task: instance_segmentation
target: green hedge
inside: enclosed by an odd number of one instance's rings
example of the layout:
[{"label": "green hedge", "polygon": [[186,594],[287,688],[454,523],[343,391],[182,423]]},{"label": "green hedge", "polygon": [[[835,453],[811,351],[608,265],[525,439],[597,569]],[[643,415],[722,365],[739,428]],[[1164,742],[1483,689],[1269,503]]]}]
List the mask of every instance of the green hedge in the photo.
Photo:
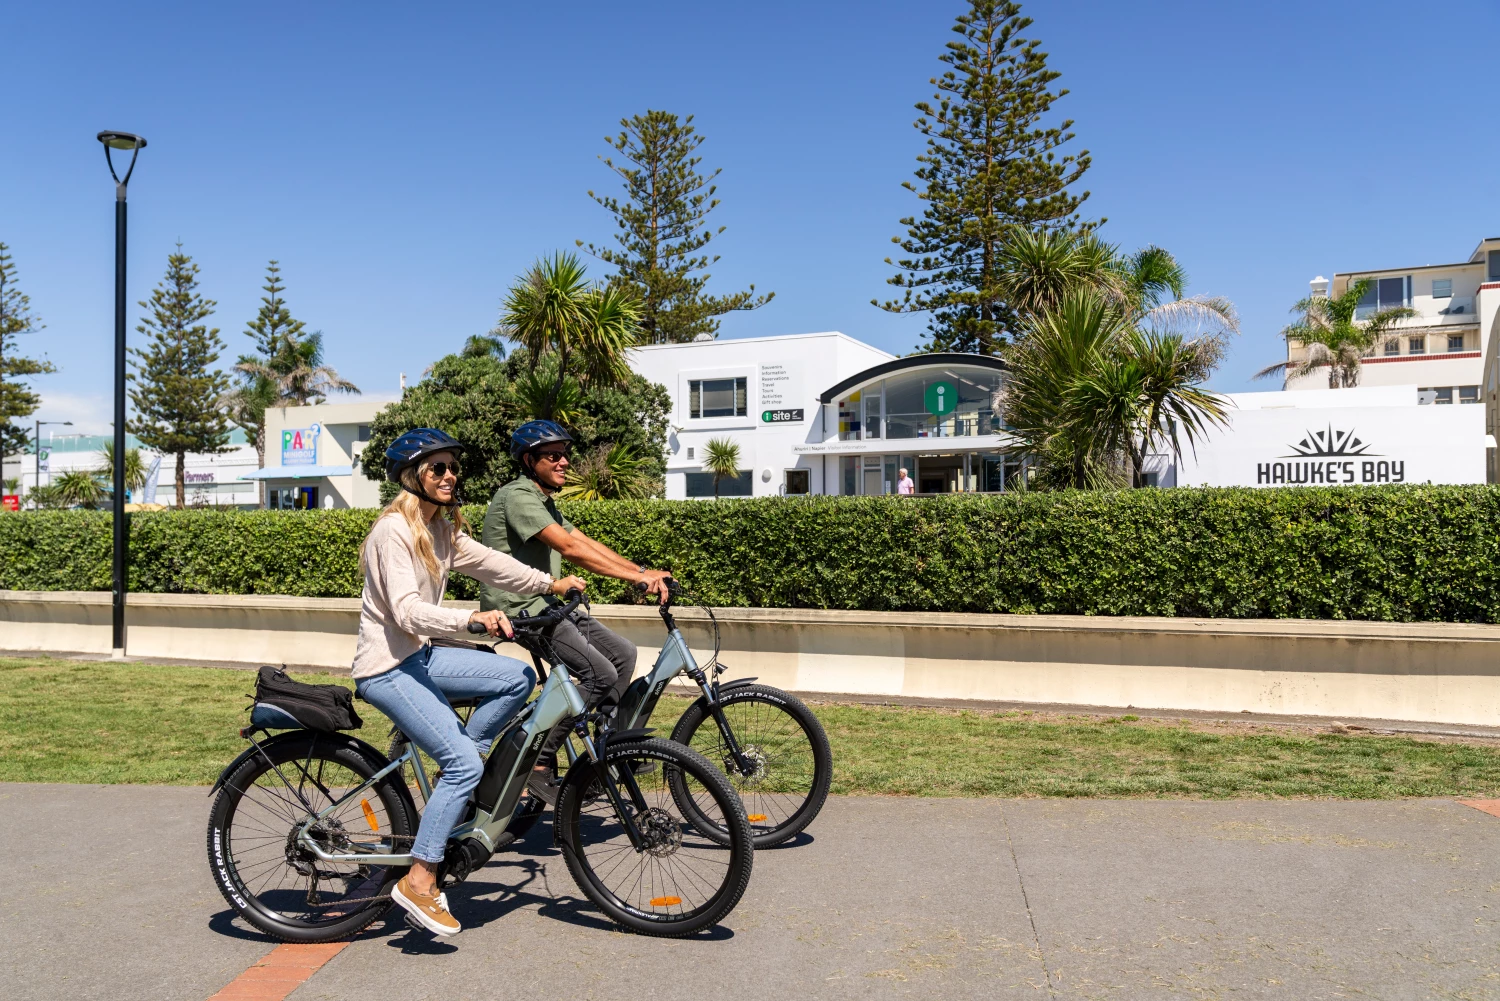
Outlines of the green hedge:
[{"label": "green hedge", "polygon": [[[686,502],[608,502],[564,504],[577,526],[631,557],[673,570],[715,605],[1125,615],[1340,618],[1410,621],[1500,621],[1500,487],[1383,487],[1273,490],[1203,489],[1044,493],[936,498],[816,498]],[[375,512],[189,512],[132,515],[132,590],[351,596],[358,595],[357,548]],[[109,585],[109,515],[90,512],[39,512],[0,516],[0,588],[106,590]],[[603,600],[625,600],[622,584],[600,580],[596,594]],[[473,581],[454,580],[454,596],[474,596]]]}]

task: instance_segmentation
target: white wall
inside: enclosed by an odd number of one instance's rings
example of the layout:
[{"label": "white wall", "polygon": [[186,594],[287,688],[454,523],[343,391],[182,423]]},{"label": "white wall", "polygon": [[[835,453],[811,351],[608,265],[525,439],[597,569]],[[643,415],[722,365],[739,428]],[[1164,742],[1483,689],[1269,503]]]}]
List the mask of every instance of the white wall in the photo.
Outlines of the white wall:
[{"label": "white wall", "polygon": [[1246,404],[1230,411],[1228,427],[1211,432],[1194,450],[1186,447],[1175,480],[1180,486],[1252,486],[1378,484],[1391,482],[1454,484],[1485,482],[1486,433],[1484,407],[1477,405],[1392,405],[1399,394],[1414,398],[1416,387],[1323,391],[1330,403],[1364,402],[1370,405],[1306,407],[1287,402],[1289,398],[1315,396],[1308,392],[1237,395],[1231,399]]}]

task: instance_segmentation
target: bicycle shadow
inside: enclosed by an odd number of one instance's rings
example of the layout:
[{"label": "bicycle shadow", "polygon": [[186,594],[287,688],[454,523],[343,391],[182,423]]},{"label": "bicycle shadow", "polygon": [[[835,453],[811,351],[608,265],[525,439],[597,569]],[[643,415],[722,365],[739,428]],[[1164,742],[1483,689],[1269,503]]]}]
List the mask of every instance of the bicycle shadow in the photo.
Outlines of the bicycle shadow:
[{"label": "bicycle shadow", "polygon": [[[557,877],[571,885],[571,877],[560,864],[549,868],[548,861],[562,859],[561,853],[553,844],[551,818],[537,823],[523,838],[492,858],[480,873],[446,891],[453,909],[461,913],[465,929],[481,928],[504,919],[519,910],[534,907],[539,916],[581,928],[609,932],[628,932],[601,914],[590,900],[550,885]],[[406,924],[400,911],[394,914],[395,930],[407,933],[387,943],[405,952],[446,953],[456,948]],[[732,929],[718,925],[682,940],[686,941],[723,941],[735,937]]]},{"label": "bicycle shadow", "polygon": [[275,945],[282,941],[253,928],[242,927],[234,922],[239,914],[232,908],[227,908],[210,916],[208,923],[209,930],[220,936]]}]

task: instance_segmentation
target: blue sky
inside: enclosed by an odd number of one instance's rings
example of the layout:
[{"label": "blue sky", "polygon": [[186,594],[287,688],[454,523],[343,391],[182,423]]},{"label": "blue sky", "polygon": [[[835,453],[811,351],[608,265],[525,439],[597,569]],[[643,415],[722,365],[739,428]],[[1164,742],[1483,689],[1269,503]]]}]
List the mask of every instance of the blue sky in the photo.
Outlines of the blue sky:
[{"label": "blue sky", "polygon": [[[775,290],[772,305],[725,319],[721,337],[838,329],[897,353],[919,342],[924,319],[883,313],[868,302],[888,295],[890,239],[918,203],[902,188],[921,149],[912,103],[927,98],[958,2],[759,3],[750,6],[665,2],[633,4],[16,4],[7,9],[6,155],[0,157],[0,234],[47,329],[29,340],[62,370],[37,381],[46,401],[39,416],[100,430],[108,424],[112,318],[112,189],[94,133],[104,127],[139,132],[150,140],[131,188],[131,303],[147,297],[178,238],[200,264],[231,357],[245,349],[266,259],[280,259],[293,314],[325,333],[330,361],[371,395],[393,395],[398,381],[493,325],[507,283],[537,255],[611,237],[612,221],[585,193],[614,186],[598,157],[621,117],[656,107],[697,116],[706,167],[722,167],[713,288]],[[1492,183],[1499,154],[1485,41],[1500,37],[1497,4],[1468,0],[1414,10],[1394,3],[1294,4],[1109,3],[1051,0],[1024,5],[1069,94],[1057,106],[1094,157],[1087,210],[1110,219],[1102,234],[1129,249],[1152,242],[1171,249],[1190,271],[1193,292],[1226,295],[1240,307],[1244,331],[1214,385],[1224,391],[1276,387],[1249,377],[1282,353],[1277,332],[1315,273],[1463,260],[1480,238],[1500,232]]]}]

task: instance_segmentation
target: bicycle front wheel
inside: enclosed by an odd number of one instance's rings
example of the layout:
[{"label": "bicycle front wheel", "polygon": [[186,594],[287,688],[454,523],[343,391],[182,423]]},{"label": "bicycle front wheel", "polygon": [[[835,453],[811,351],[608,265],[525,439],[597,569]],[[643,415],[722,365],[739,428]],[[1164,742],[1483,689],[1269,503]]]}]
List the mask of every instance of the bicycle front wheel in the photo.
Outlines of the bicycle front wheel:
[{"label": "bicycle front wheel", "polygon": [[[347,737],[306,731],[292,738],[263,742],[264,754],[252,755],[228,777],[212,806],[206,838],[211,869],[222,895],[243,918],[261,931],[289,942],[308,943],[332,941],[353,935],[383,915],[391,905],[389,892],[405,868],[321,862],[299,845],[296,833],[309,817],[329,807],[375,774],[378,769]],[[417,818],[403,783],[393,774],[314,825],[311,835],[329,852],[347,852],[356,844],[392,853],[409,852]]]},{"label": "bicycle front wheel", "polygon": [[[722,769],[744,802],[756,848],[769,848],[793,837],[810,825],[826,801],[832,779],[832,755],[828,739],[820,722],[804,703],[788,693],[769,686],[747,685],[723,690],[719,702],[727,724],[749,767],[739,767],[705,699],[699,698],[682,716],[674,728],[671,740],[692,747]],[[728,835],[709,817],[696,815],[692,797],[683,795],[682,807],[686,815],[708,838],[722,841]]]},{"label": "bicycle front wheel", "polygon": [[[705,758],[688,748],[662,739],[647,739],[608,744],[601,763],[581,759],[571,766],[554,811],[558,839],[572,877],[584,894],[614,922],[646,935],[671,937],[689,935],[718,923],[735,907],[749,882],[753,861],[752,835],[741,803],[725,778]],[[700,834],[683,816],[669,783],[681,787],[694,802],[696,813],[711,817],[725,835],[723,845]],[[606,794],[600,778],[600,768],[608,769],[643,840],[635,846]]]}]

